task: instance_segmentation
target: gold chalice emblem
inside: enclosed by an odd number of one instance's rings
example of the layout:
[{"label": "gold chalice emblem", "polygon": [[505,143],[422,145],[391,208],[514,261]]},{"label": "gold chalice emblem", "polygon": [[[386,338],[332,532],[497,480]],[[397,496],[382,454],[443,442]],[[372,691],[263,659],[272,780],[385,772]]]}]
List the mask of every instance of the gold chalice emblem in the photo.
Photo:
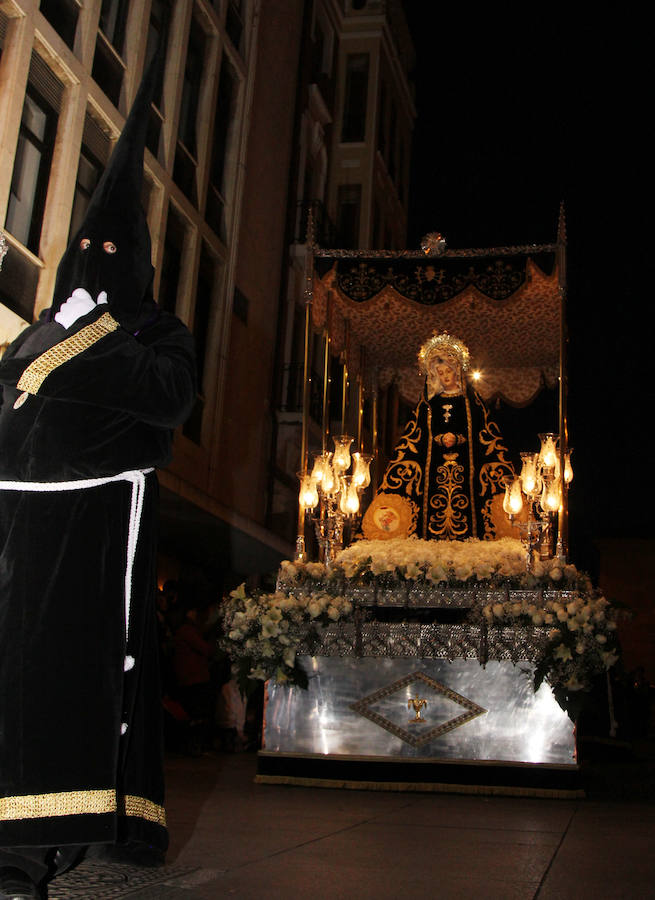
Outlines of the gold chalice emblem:
[{"label": "gold chalice emblem", "polygon": [[426,720],[421,715],[421,710],[425,707],[427,707],[427,702],[424,698],[419,698],[418,692],[414,698],[410,698],[407,702],[408,709],[413,708],[415,714],[414,718],[409,720],[409,724],[425,724]]}]

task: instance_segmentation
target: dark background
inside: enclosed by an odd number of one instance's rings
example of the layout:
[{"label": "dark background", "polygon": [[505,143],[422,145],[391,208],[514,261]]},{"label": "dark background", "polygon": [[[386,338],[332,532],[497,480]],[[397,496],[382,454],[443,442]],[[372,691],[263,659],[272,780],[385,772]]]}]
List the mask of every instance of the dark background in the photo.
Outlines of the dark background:
[{"label": "dark background", "polygon": [[414,73],[417,109],[410,193],[409,247],[417,246],[423,233],[440,230],[452,248],[555,242],[560,201],[566,211],[569,351],[569,430],[576,476],[570,494],[571,557],[579,564],[594,569],[595,542],[600,538],[653,537],[651,437],[650,433],[653,279],[651,239],[652,177],[652,52],[645,47],[645,23],[624,23],[619,14],[603,19],[595,7],[592,20],[579,22],[546,8],[509,15],[495,10],[481,14],[479,7],[445,12],[441,4],[408,0],[404,5],[418,56]]}]

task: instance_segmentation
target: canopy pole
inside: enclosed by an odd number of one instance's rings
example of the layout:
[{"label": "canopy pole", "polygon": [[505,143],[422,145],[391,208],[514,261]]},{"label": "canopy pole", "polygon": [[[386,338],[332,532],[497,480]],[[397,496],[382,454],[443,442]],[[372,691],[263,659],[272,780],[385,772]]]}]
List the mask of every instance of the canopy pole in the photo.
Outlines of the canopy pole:
[{"label": "canopy pole", "polygon": [[346,436],[347,432],[348,397],[349,382],[348,361],[349,325],[348,319],[345,322],[345,345],[342,354],[342,397],[341,420],[341,434]]},{"label": "canopy pole", "polygon": [[365,350],[362,345],[360,348],[360,360],[358,378],[358,403],[357,426],[357,447],[359,452],[363,453],[363,425],[364,391],[363,377],[365,362]]},{"label": "canopy pole", "polygon": [[[308,434],[309,424],[311,379],[310,374],[310,343],[313,297],[314,241],[313,207],[309,206],[308,215],[305,255],[305,279],[304,298],[305,310],[304,333],[303,388],[300,463],[301,476],[306,475],[308,470]],[[302,561],[306,559],[305,538],[305,508],[299,501],[298,506],[298,523],[296,545],[296,560]]]},{"label": "canopy pole", "polygon": [[379,393],[379,382],[376,368],[375,377],[375,382],[373,388],[372,413],[372,446],[371,453],[373,458],[374,476],[376,490],[379,484],[379,454],[378,439]]},{"label": "canopy pole", "polygon": [[558,516],[558,534],[556,554],[559,559],[566,561],[568,554],[568,489],[564,479],[566,453],[568,449],[568,384],[567,351],[568,338],[566,321],[567,291],[566,252],[566,229],[564,205],[561,201],[559,213],[556,253],[560,307],[559,402],[559,451],[561,494],[561,501]]},{"label": "canopy pole", "polygon": [[330,432],[329,404],[330,364],[330,344],[331,340],[330,335],[330,294],[328,294],[328,299],[326,313],[326,320],[324,332],[324,351],[322,417],[322,449],[324,453],[327,449],[327,444]]}]

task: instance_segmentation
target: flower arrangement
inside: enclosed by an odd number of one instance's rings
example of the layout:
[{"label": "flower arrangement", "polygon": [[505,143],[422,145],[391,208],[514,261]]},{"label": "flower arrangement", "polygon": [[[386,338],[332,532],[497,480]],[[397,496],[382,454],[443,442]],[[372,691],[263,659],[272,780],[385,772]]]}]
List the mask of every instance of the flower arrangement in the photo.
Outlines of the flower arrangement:
[{"label": "flower arrangement", "polygon": [[536,691],[544,679],[548,682],[561,706],[571,712],[580,706],[580,693],[591,690],[595,678],[613,666],[620,658],[616,631],[618,611],[600,592],[591,590],[565,599],[548,599],[540,606],[526,601],[506,600],[484,605],[478,614],[489,625],[517,625],[547,627],[547,642],[535,668],[534,685]]},{"label": "flower arrangement", "polygon": [[[570,712],[575,711],[584,692],[590,689],[595,678],[611,667],[619,657],[617,638],[617,608],[592,587],[591,580],[572,565],[562,565],[556,560],[536,561],[530,574],[526,570],[526,553],[520,541],[508,538],[497,541],[436,542],[411,538],[386,541],[359,541],[339,553],[330,567],[314,562],[285,561],[281,564],[276,592],[247,595],[243,586],[232,593],[223,610],[223,648],[231,659],[242,691],[260,679],[307,686],[307,676],[295,657],[300,644],[318,636],[319,628],[338,622],[352,622],[355,607],[347,595],[361,582],[388,588],[390,583],[403,586],[415,584],[438,589],[479,589],[480,599],[475,598],[466,621],[491,627],[543,627],[546,639],[535,669],[535,691],[544,680],[550,684],[559,703]],[[488,602],[488,589],[500,592],[495,602]]]},{"label": "flower arrangement", "polygon": [[221,640],[222,647],[230,658],[242,693],[246,693],[259,680],[263,681],[273,678],[279,683],[287,682],[305,687],[307,683],[306,674],[295,658],[298,644],[318,634],[318,627],[352,617],[353,604],[345,598],[318,591],[298,594],[279,592],[247,595],[243,584],[232,593],[222,609],[223,636]]},{"label": "flower arrangement", "polygon": [[491,588],[499,585],[516,589],[561,589],[591,591],[590,579],[570,564],[563,565],[556,559],[536,560],[531,572],[526,571],[526,552],[520,541],[511,537],[489,542],[470,538],[466,541],[434,541],[411,538],[384,541],[359,540],[337,554],[335,561],[330,567],[314,562],[284,561],[281,566],[277,584],[283,588],[320,582],[337,582],[342,579],[370,582],[377,579],[418,582],[433,586],[467,588],[479,584]]}]

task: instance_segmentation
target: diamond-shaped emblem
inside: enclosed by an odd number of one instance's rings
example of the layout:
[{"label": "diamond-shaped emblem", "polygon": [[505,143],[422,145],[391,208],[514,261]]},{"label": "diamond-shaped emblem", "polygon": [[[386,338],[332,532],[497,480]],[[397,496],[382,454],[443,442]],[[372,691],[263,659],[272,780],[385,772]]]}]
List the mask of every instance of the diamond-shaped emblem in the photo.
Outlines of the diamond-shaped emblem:
[{"label": "diamond-shaped emblem", "polygon": [[464,725],[487,710],[420,671],[417,671],[397,680],[350,705],[351,709],[414,747],[421,747],[437,737]]}]

